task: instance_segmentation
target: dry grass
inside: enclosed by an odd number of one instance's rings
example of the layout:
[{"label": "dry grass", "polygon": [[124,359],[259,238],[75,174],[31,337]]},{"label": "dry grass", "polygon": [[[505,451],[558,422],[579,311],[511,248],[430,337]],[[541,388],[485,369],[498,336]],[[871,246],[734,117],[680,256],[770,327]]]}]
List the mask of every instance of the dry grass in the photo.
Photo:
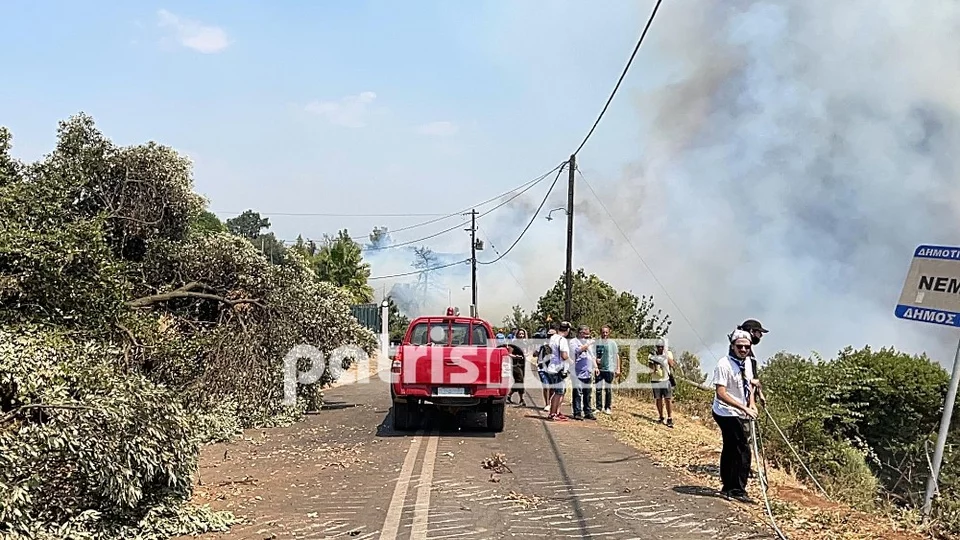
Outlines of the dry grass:
[{"label": "dry grass", "polygon": [[[600,415],[601,424],[613,430],[619,439],[636,448],[660,465],[674,469],[705,487],[719,490],[720,484],[717,469],[721,447],[720,432],[710,417],[700,413],[688,414],[675,409],[673,414],[675,425],[673,429],[657,423],[657,412],[652,399],[645,400],[635,397],[620,395],[614,397],[613,416]],[[792,476],[767,465],[770,487],[768,494],[779,527],[791,540],[875,540],[880,538],[898,540],[918,540],[933,537],[916,527],[909,527],[885,515],[859,512],[843,504],[830,501]],[[750,496],[759,502],[755,506],[736,504],[760,523],[768,523],[759,482],[752,479],[748,489]]]}]

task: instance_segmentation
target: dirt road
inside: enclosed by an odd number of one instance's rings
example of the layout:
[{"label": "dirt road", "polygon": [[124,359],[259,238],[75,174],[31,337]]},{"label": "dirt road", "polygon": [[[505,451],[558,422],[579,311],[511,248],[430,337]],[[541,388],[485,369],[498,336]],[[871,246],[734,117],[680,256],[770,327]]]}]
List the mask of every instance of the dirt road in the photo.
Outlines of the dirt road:
[{"label": "dirt road", "polygon": [[227,509],[250,521],[209,539],[326,538],[386,539],[610,538],[615,539],[656,539],[771,538],[769,531],[751,524],[725,500],[697,495],[670,471],[655,466],[593,421],[550,423],[528,395],[528,408],[508,407],[507,429],[497,435],[481,430],[482,416],[458,425],[443,418],[430,417],[419,433],[396,433],[391,430],[389,387],[376,376],[368,381],[343,386],[325,392],[329,407],[292,427],[248,432],[246,440],[206,447],[201,460],[201,484],[197,491],[197,502],[209,502],[215,509]]}]

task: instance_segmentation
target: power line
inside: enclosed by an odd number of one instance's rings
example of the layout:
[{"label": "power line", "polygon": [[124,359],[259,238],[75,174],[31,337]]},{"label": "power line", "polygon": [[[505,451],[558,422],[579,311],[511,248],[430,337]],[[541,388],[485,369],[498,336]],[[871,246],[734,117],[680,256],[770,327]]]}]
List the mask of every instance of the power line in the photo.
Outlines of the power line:
[{"label": "power line", "polygon": [[501,254],[495,259],[491,261],[478,261],[478,264],[490,265],[497,262],[507,255],[519,242],[530,227],[543,207],[561,175],[564,170],[561,168],[537,209],[526,226],[515,241]]},{"label": "power line", "polygon": [[465,259],[460,261],[455,262],[421,269],[409,272],[388,275],[368,277],[366,281],[401,277],[408,276],[450,267],[467,262],[469,262],[469,259]]},{"label": "power line", "polygon": [[[365,218],[374,217],[420,217],[441,216],[444,214],[434,213],[366,213],[299,213],[277,212],[255,212],[262,216],[283,216],[288,217],[292,216],[303,217],[361,217]],[[215,213],[240,215],[244,212],[228,211],[212,211]]]},{"label": "power line", "polygon": [[[417,228],[462,215],[471,210],[497,200],[512,193],[518,189],[524,188],[530,186],[535,185],[544,179],[553,172],[563,165],[562,163],[536,178],[491,198],[456,212],[448,214],[433,214],[441,217],[392,230],[386,229],[388,234]],[[358,240],[368,238],[367,236],[358,236],[351,239]]]},{"label": "power line", "polygon": [[578,167],[576,170],[584,184],[585,184],[599,204],[644,266],[690,328],[700,341],[704,348],[712,354],[716,354],[710,348],[684,313],[655,274],[625,233],[616,220],[606,207],[603,202],[579,169]]},{"label": "power line", "polygon": [[[418,243],[453,231],[459,228],[469,225],[472,221],[468,220],[451,227],[430,235],[401,243],[380,247],[374,247],[366,248],[365,251],[377,251],[396,248]],[[543,175],[531,182],[527,183],[526,187],[515,193],[510,197],[499,204],[488,210],[477,215],[478,218],[488,215],[511,202],[531,189],[546,178],[552,172],[563,166],[563,162]],[[504,196],[501,195],[488,200],[480,204],[485,204]]]},{"label": "power line", "polygon": [[653,21],[662,0],[657,0],[652,12],[631,55],[607,101],[593,125],[577,149],[573,153],[574,157],[584,146],[598,125],[608,108],[618,90],[628,71]]},{"label": "power line", "polygon": [[[529,293],[522,283],[512,271],[508,265],[506,268],[508,272],[520,288],[529,301],[530,300],[534,305],[536,302],[533,298]],[[493,243],[489,234],[482,230],[478,223],[478,229],[480,229],[483,233],[491,247],[499,256],[500,252],[497,249]]]}]

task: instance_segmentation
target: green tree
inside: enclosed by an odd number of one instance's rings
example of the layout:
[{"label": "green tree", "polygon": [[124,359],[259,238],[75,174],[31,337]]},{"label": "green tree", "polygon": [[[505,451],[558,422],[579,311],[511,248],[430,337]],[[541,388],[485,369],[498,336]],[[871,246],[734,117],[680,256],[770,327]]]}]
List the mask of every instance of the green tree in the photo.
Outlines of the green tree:
[{"label": "green tree", "polygon": [[705,382],[707,378],[707,374],[703,372],[699,357],[695,354],[689,351],[682,351],[676,360],[679,366],[679,370],[684,377],[696,383],[700,384]]},{"label": "green tree", "polygon": [[373,290],[367,280],[370,275],[370,265],[363,260],[361,246],[351,238],[346,229],[340,231],[335,237],[325,236],[323,241],[313,260],[315,271],[320,279],[334,284],[349,292],[355,303],[362,303],[371,301],[373,297]]},{"label": "green tree", "polygon": [[248,239],[252,241],[257,239],[263,230],[270,228],[270,223],[268,218],[262,218],[259,213],[248,209],[236,217],[226,220],[226,226],[229,232]]},{"label": "green tree", "polygon": [[287,250],[282,241],[278,240],[273,232],[268,232],[257,235],[258,236],[250,241],[272,264],[284,264],[286,261],[286,256]]},{"label": "green tree", "polygon": [[227,232],[226,226],[214,213],[204,209],[194,218],[191,225],[193,229],[202,233],[212,233]]},{"label": "green tree", "polygon": [[[629,292],[620,292],[594,274],[587,275],[582,268],[574,273],[572,287],[572,308],[571,325],[588,325],[595,331],[605,324],[610,326],[614,336],[623,337],[655,338],[664,336],[668,333],[671,322],[668,316],[654,306],[652,297],[638,297]],[[559,321],[563,318],[565,282],[562,274],[556,284],[539,299],[534,317],[538,322]]]},{"label": "green tree", "polygon": [[305,241],[301,235],[298,235],[297,239],[294,245],[290,248],[306,258],[309,259],[317,255],[318,248],[317,244],[312,240]]},{"label": "green tree", "polygon": [[154,538],[222,530],[233,518],[188,504],[195,479],[200,442],[230,438],[243,428],[296,419],[335,375],[327,369],[317,383],[297,385],[296,406],[286,401],[279,362],[296,344],[316,344],[326,354],[343,344],[359,344],[368,354],[375,349],[375,336],[351,316],[346,291],[319,280],[297,253],[282,265],[271,265],[247,238],[224,232],[197,233],[198,224],[216,225],[204,212],[203,199],[194,193],[190,162],[173,149],[154,143],[118,147],[97,130],[91,117],[81,114],[60,123],[55,149],[36,162],[22,165],[9,155],[9,132],[0,128],[0,472],[0,531],[22,538]]},{"label": "green tree", "polygon": [[397,342],[401,341],[410,323],[409,318],[402,314],[399,308],[392,297],[388,297],[388,327],[391,342]]},{"label": "green tree", "polygon": [[[949,377],[942,367],[924,355],[912,355],[889,348],[873,350],[868,346],[858,350],[846,347],[830,365],[835,369],[846,367],[863,373],[860,383],[851,391],[849,401],[871,404],[863,409],[853,428],[844,433],[849,439],[861,439],[877,457],[872,466],[884,484],[902,493],[923,491],[926,475],[921,472],[926,468],[924,441],[933,439],[938,428]],[[908,468],[922,473],[913,476],[913,483],[901,475]]]},{"label": "green tree", "polygon": [[536,321],[533,313],[528,314],[518,305],[512,306],[512,311],[510,315],[506,316],[502,319],[502,324],[510,330],[524,328],[530,337],[536,330],[538,325]]}]

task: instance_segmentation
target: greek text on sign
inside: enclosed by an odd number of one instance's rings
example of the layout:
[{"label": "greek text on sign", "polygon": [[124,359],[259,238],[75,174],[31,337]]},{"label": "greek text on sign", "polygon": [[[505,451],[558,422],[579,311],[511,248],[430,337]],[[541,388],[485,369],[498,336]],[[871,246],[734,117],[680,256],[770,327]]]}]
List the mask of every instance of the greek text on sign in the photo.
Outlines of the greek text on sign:
[{"label": "greek text on sign", "polygon": [[898,318],[949,326],[960,326],[960,247],[920,245],[915,251],[895,312]]}]

